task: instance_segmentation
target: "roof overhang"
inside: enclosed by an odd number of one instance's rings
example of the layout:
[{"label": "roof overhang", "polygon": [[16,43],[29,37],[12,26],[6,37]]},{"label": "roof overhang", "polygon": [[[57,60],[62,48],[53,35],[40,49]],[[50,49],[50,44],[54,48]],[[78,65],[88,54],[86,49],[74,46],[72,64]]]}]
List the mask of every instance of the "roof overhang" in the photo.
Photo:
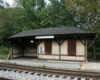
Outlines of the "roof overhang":
[{"label": "roof overhang", "polygon": [[[52,38],[54,38],[49,36],[60,36],[65,35],[63,36],[72,37],[70,36],[74,37],[76,36],[77,37],[78,36],[79,37],[83,36],[81,37],[85,36],[87,38],[93,38],[97,35],[94,33],[89,33],[85,31],[80,29],[81,28],[73,27],[68,27],[64,26],[66,27],[62,27],[50,28],[36,29],[32,30],[26,30],[19,33],[11,36],[7,38],[7,40],[11,40],[22,39],[35,39],[36,38],[41,39]],[[40,37],[41,35],[43,37]],[[37,37],[38,35],[39,37]]]},{"label": "roof overhang", "polygon": [[13,37],[9,37],[5,39],[9,41],[11,40],[24,39],[45,39],[52,38],[52,39],[56,37],[54,36],[61,36],[74,37],[78,37],[76,36],[80,37],[84,37],[88,39],[94,39],[96,35],[96,33],[83,33],[79,34],[62,34],[50,35],[46,34],[48,35],[41,35],[33,36],[35,35],[31,36],[27,36]]}]

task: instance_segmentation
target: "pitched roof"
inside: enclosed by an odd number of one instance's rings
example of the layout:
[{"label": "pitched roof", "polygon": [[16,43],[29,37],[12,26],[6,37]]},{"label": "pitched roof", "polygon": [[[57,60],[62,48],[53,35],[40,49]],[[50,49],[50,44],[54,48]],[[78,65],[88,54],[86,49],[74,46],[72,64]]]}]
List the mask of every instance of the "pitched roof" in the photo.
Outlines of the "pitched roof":
[{"label": "pitched roof", "polygon": [[87,32],[76,27],[58,27],[56,28],[49,28],[39,29],[29,30],[23,31],[19,33],[12,36],[8,37],[8,39],[13,38],[23,37],[32,36],[41,36],[46,35],[44,36],[49,35],[56,35],[69,34],[89,34]]}]

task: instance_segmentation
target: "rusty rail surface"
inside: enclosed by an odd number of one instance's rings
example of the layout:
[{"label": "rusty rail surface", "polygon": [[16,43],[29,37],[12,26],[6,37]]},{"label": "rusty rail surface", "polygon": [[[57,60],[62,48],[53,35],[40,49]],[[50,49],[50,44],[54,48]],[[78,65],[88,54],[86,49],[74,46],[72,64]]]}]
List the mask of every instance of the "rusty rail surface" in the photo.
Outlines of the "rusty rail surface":
[{"label": "rusty rail surface", "polygon": [[8,80],[10,79],[2,78],[0,76],[0,80]]},{"label": "rusty rail surface", "polygon": [[0,63],[0,69],[4,69],[13,70],[26,71],[36,73],[40,73],[41,74],[42,73],[54,75],[61,76],[62,75],[66,77],[69,76],[83,78],[88,78],[86,79],[90,78],[94,78],[92,79],[96,80],[100,79],[100,72],[84,71],[78,70],[61,69],[57,69],[47,68],[43,68],[30,66],[16,65],[12,64],[8,64]]}]

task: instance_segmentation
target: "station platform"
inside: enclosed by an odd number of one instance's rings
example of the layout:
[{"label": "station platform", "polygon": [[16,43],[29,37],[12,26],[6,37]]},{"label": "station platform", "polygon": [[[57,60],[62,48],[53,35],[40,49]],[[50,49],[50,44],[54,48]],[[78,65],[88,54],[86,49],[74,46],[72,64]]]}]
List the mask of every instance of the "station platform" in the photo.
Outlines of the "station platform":
[{"label": "station platform", "polygon": [[8,62],[12,64],[16,64],[30,66],[38,67],[45,66],[46,68],[50,68],[65,69],[80,70],[90,71],[99,72],[100,72],[100,62],[89,62],[85,63],[83,62],[79,62],[65,61],[61,61],[47,60],[42,60],[27,58],[19,58],[17,59],[9,60],[5,61],[7,60],[1,60],[0,58],[0,63],[4,62]]}]

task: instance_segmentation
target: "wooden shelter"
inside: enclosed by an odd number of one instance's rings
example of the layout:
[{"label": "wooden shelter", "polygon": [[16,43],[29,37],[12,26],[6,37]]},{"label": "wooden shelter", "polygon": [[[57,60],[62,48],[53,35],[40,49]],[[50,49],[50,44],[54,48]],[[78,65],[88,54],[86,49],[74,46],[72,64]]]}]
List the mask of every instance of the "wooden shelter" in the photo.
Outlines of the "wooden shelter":
[{"label": "wooden shelter", "polygon": [[24,57],[30,57],[39,59],[52,60],[58,60],[75,61],[87,61],[87,40],[89,39],[93,40],[94,39],[96,34],[94,33],[89,33],[82,30],[76,27],[61,27],[57,28],[46,28],[42,29],[28,30],[24,31],[7,38],[7,39],[12,45],[12,60],[13,58]]}]

